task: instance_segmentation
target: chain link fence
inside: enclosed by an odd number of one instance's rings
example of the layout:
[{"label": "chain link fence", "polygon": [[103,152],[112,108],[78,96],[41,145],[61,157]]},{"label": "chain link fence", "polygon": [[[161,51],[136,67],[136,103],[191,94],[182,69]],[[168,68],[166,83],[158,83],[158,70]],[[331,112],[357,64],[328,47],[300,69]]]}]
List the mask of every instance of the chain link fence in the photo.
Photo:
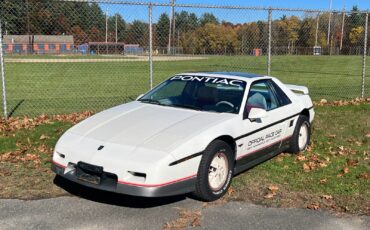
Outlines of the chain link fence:
[{"label": "chain link fence", "polygon": [[366,68],[368,51],[368,13],[361,11],[354,7],[351,11],[329,12],[316,10],[257,8],[251,7],[169,4],[116,1],[80,1],[76,0],[54,1],[22,0],[18,1],[4,0],[0,3],[1,46],[3,55],[1,68],[2,78],[2,99],[1,114],[7,116],[72,113],[86,110],[97,111],[119,104],[130,101],[173,74],[184,72],[209,71],[242,71],[275,76],[287,83],[308,86],[313,100],[336,100],[370,96],[367,86],[370,70]]}]

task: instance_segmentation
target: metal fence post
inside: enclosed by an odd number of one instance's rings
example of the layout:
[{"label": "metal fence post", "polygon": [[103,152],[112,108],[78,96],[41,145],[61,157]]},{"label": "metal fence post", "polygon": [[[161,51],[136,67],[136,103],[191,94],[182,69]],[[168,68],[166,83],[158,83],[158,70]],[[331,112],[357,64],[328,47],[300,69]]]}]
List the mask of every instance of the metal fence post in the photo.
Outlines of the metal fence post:
[{"label": "metal fence post", "polygon": [[152,21],[152,4],[149,4],[148,8],[149,10],[149,69],[150,85],[150,89],[154,88],[153,87],[153,59],[152,54],[153,49],[152,44],[153,46],[152,26],[153,28]]},{"label": "metal fence post", "polygon": [[270,8],[268,11],[268,52],[268,56],[267,71],[267,75],[270,76],[271,72],[271,47],[272,31],[272,11]]},{"label": "metal fence post", "polygon": [[0,55],[1,69],[2,87],[3,105],[3,110],[5,119],[9,118],[8,117],[7,110],[7,102],[6,93],[5,76],[5,68],[4,63],[3,46],[2,29],[2,22],[0,19]]},{"label": "metal fence post", "polygon": [[365,96],[365,87],[366,69],[366,65],[367,49],[368,31],[368,27],[369,13],[366,13],[365,31],[364,42],[364,48],[363,53],[364,51],[363,58],[362,75],[362,80],[361,93],[361,97],[364,98]]}]

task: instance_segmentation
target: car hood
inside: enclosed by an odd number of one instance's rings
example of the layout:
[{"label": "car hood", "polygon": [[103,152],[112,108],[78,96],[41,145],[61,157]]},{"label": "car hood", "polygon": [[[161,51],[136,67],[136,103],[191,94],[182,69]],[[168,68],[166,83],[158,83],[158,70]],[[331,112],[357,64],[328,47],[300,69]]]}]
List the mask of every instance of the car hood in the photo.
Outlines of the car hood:
[{"label": "car hood", "polygon": [[211,126],[235,117],[235,114],[230,114],[206,112],[143,103],[135,101],[127,104],[121,105],[97,114],[89,118],[70,129],[69,132],[77,135],[84,139],[88,139],[96,141],[103,144],[109,143],[123,145],[133,150],[139,147],[141,148],[169,152],[177,146],[202,132]]}]

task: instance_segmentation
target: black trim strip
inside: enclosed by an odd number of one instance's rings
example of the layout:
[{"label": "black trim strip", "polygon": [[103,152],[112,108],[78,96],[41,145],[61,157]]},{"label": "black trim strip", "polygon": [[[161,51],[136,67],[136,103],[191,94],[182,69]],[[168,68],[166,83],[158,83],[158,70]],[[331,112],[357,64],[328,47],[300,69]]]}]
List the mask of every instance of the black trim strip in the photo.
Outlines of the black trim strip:
[{"label": "black trim strip", "polygon": [[283,119],[270,124],[266,126],[260,128],[251,132],[245,134],[238,137],[234,138],[235,141],[246,137],[253,134],[261,131],[265,129],[280,123],[292,118],[301,114],[301,112],[296,114],[295,114],[291,116],[287,117]]},{"label": "black trim strip", "polygon": [[201,155],[203,154],[203,150],[202,152],[199,152],[183,158],[173,162],[168,165],[171,166],[172,166],[183,162],[191,159]]},{"label": "black trim strip", "polygon": [[[242,135],[238,137],[234,138],[235,141],[243,138],[253,134],[257,132],[262,131],[262,130],[270,127],[277,124],[285,121],[301,114],[302,113],[298,113],[296,114],[278,121],[261,128],[246,134]],[[196,157],[202,155],[203,153],[203,151],[202,151],[183,158],[175,161],[169,164],[169,166],[177,165],[178,164]],[[309,108],[307,109],[310,110],[314,107],[313,106]]]}]

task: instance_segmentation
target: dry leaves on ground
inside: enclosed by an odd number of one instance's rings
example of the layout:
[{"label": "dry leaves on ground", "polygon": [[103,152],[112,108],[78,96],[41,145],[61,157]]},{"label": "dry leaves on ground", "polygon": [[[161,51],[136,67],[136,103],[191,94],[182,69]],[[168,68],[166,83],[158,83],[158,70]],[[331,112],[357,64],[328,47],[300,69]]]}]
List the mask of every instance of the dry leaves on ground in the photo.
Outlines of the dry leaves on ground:
[{"label": "dry leaves on ground", "polygon": [[325,195],[325,194],[320,197],[327,200],[331,200],[334,198],[330,195]]},{"label": "dry leaves on ground", "polygon": [[91,111],[86,111],[79,113],[75,113],[63,115],[55,115],[53,116],[53,120],[59,121],[62,122],[70,122],[74,124],[75,124],[93,115],[93,112]]},{"label": "dry leaves on ground", "polygon": [[305,172],[309,172],[316,169],[321,168],[327,167],[330,162],[330,158],[320,159],[318,155],[312,155],[311,157],[307,157],[303,155],[298,155],[297,154],[296,159],[299,162],[303,162],[302,167],[304,171]]},{"label": "dry leaves on ground", "polygon": [[309,209],[316,210],[320,209],[320,205],[316,203],[311,203],[313,204],[310,204],[306,207]]},{"label": "dry leaves on ground", "polygon": [[197,227],[201,226],[201,211],[193,211],[183,208],[176,208],[179,212],[179,217],[176,219],[172,221],[168,222],[164,224],[163,229],[167,230],[168,229],[184,229],[190,226],[193,227]]},{"label": "dry leaves on ground", "polygon": [[[54,122],[52,121],[69,122],[75,124],[85,119],[93,114],[93,112],[89,111],[83,111],[85,112],[76,113],[61,115],[55,115],[50,118],[48,115],[41,115],[34,118],[24,117],[11,117],[7,120],[3,119],[5,118],[0,118],[0,132],[7,132],[14,131],[22,129],[29,129],[33,128],[42,124],[50,124]],[[47,136],[41,136],[40,140],[47,139]]]},{"label": "dry leaves on ground", "polygon": [[268,192],[264,197],[264,198],[269,199],[273,198],[277,193],[277,192],[279,189],[280,188],[276,185],[270,185],[268,188]]},{"label": "dry leaves on ground", "polygon": [[366,173],[362,173],[357,177],[360,179],[366,179],[366,180],[370,179],[370,173],[368,173],[364,172]]},{"label": "dry leaves on ground", "polygon": [[312,103],[316,106],[338,106],[355,105],[359,105],[362,103],[368,103],[370,102],[370,98],[362,98],[358,97],[352,100],[340,100],[329,102],[325,99],[322,99],[318,102],[317,102]]},{"label": "dry leaves on ground", "polygon": [[7,152],[0,155],[0,162],[9,162],[13,163],[22,162],[33,162],[35,167],[39,167],[41,164],[41,159],[39,155],[34,154],[30,153],[26,153],[27,149],[22,149],[20,150],[19,150],[11,152]]}]

